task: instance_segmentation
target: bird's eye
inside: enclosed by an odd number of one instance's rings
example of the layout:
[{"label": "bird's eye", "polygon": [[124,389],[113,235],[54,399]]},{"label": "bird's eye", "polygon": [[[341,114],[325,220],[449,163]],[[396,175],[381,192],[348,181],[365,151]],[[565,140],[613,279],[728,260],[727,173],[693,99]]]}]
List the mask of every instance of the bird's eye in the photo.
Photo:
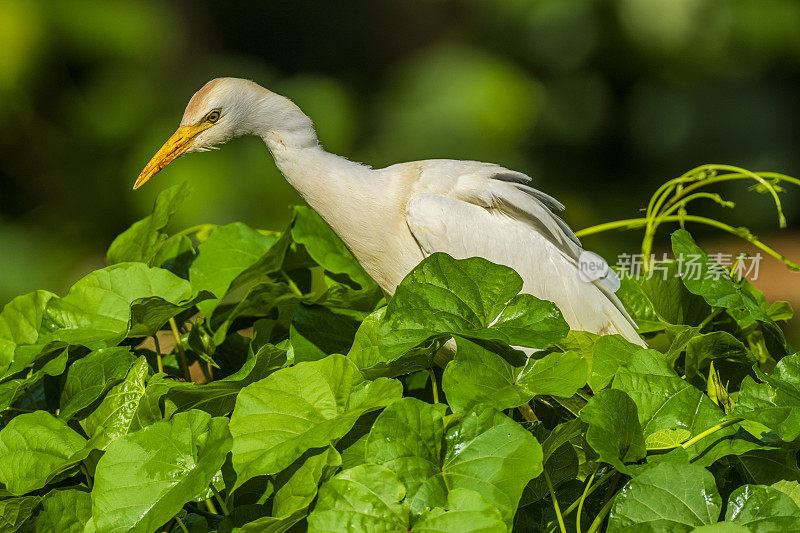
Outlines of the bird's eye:
[{"label": "bird's eye", "polygon": [[221,115],[219,110],[212,110],[205,116],[204,120],[210,123],[216,123],[219,119]]}]

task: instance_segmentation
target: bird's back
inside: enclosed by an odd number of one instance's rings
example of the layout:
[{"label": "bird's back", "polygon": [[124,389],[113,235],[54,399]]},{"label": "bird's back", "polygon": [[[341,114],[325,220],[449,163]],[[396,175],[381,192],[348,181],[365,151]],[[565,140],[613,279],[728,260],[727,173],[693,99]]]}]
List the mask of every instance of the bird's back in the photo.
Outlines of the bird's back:
[{"label": "bird's back", "polygon": [[493,164],[470,161],[446,160],[427,160],[396,165],[377,171],[395,176],[396,197],[407,198],[404,215],[408,230],[424,256],[437,252],[445,252],[457,258],[478,256],[513,268],[523,277],[523,292],[556,302],[571,328],[602,334],[619,333],[633,342],[643,344],[632,321],[613,291],[614,280],[584,281],[579,275],[578,264],[583,248],[568,226],[553,211],[564,208],[557,200],[531,187],[529,176]]}]

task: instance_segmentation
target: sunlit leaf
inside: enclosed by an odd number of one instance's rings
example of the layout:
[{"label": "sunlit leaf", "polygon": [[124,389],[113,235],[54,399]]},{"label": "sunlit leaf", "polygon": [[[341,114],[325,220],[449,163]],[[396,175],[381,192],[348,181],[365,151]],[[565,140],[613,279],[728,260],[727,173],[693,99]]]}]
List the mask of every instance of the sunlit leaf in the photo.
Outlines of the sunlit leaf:
[{"label": "sunlit leaf", "polygon": [[380,332],[380,341],[385,352],[399,355],[434,335],[453,334],[470,338],[501,341],[507,344],[543,348],[558,341],[566,335],[569,329],[556,305],[527,294],[518,294],[522,287],[522,279],[514,270],[479,258],[457,260],[443,253],[436,253],[425,259],[407,275],[398,287],[388,307]]},{"label": "sunlit leaf", "polygon": [[11,494],[21,495],[45,486],[53,477],[74,464],[71,460],[72,456],[82,449],[86,443],[85,439],[63,422],[43,410],[17,416],[0,431],[0,480]]},{"label": "sunlit leaf", "polygon": [[319,361],[303,363],[277,371],[262,380],[247,386],[239,393],[231,420],[231,432],[233,436],[234,467],[237,473],[237,486],[255,476],[280,472],[310,448],[326,446],[347,433],[361,414],[386,406],[401,396],[402,387],[399,381],[382,378],[369,382],[365,380],[353,363],[343,356],[333,355]]},{"label": "sunlit leaf", "polygon": [[124,262],[139,262],[151,264],[159,249],[166,240],[168,236],[163,232],[172,217],[189,194],[190,190],[188,183],[184,183],[162,190],[157,197],[152,213],[143,219],[136,222],[113,241],[107,253],[107,260],[109,265]]},{"label": "sunlit leaf", "polygon": [[608,462],[619,471],[625,473],[630,472],[625,463],[638,461],[644,458],[646,454],[645,442],[638,416],[636,405],[627,394],[619,390],[609,389],[598,392],[580,412],[580,418],[588,424],[586,439],[589,444],[598,454],[601,461]]},{"label": "sunlit leaf", "polygon": [[509,364],[499,355],[489,351],[474,343],[460,337],[457,341],[457,352],[454,360],[447,365],[443,376],[442,387],[453,410],[457,412],[462,411],[481,403],[500,409],[519,406],[529,401],[536,395],[547,395],[570,397],[587,382],[587,362],[574,352],[552,353],[541,359],[529,359],[524,367],[516,368]]},{"label": "sunlit leaf", "polygon": [[651,531],[690,532],[695,527],[717,522],[721,509],[721,500],[712,474],[700,466],[663,463],[649,470],[630,481],[616,497],[612,508],[608,525],[609,533],[622,532],[633,526]]},{"label": "sunlit leaf", "polygon": [[133,356],[127,347],[116,347],[97,350],[78,360],[69,367],[61,396],[59,418],[67,420],[80,410],[88,406],[124,378],[134,360]]},{"label": "sunlit leaf", "polygon": [[206,413],[197,410],[175,414],[170,421],[157,422],[146,428],[118,439],[111,444],[97,465],[95,483],[92,493],[93,520],[98,532],[122,530],[136,532],[150,532],[168,521],[188,502],[205,493],[214,476],[222,465],[231,445],[227,418],[213,418]]},{"label": "sunlit leaf", "polygon": [[42,498],[42,510],[38,513],[33,521],[34,530],[38,533],[83,533],[85,525],[92,518],[92,511],[91,496],[89,490],[71,488],[67,489],[54,489]]}]

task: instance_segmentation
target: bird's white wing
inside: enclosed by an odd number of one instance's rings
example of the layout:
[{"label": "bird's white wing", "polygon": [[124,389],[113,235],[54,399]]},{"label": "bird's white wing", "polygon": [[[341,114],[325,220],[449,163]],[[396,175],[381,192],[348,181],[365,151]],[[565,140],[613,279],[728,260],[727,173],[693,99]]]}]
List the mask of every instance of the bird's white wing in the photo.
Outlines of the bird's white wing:
[{"label": "bird's white wing", "polygon": [[524,279],[523,291],[556,303],[572,328],[599,333],[619,333],[633,342],[643,343],[636,332],[633,322],[612,290],[613,280],[583,281],[578,273],[578,259],[583,251],[578,240],[565,222],[552,212],[563,207],[557,200],[527,185],[530,180],[526,175],[489,164],[443,160],[428,162],[406,205],[406,221],[414,237],[425,255],[443,251],[458,259],[477,256],[514,268]]}]

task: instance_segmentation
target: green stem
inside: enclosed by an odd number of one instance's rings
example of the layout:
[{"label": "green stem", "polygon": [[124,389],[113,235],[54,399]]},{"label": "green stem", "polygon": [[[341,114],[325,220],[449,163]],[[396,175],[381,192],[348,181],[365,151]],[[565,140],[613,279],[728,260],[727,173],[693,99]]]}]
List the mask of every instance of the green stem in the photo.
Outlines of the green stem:
[{"label": "green stem", "polygon": [[576,519],[576,525],[577,533],[582,533],[581,520],[582,511],[585,500],[588,496],[595,476],[598,469],[595,469],[592,473],[587,482],[584,490],[579,500],[578,501],[578,505]]},{"label": "green stem", "polygon": [[745,174],[756,181],[768,190],[774,201],[779,217],[779,228],[786,228],[786,220],[782,210],[782,206],[778,194],[773,185],[768,182],[761,176],[751,171],[739,167],[728,165],[716,164],[712,165],[717,169],[735,173]]},{"label": "green stem", "polygon": [[292,279],[290,277],[284,270],[280,270],[280,273],[290,288],[298,297],[303,298],[304,296],[303,294]]},{"label": "green stem", "polygon": [[206,507],[210,513],[217,515],[219,515],[219,513],[216,508],[212,500],[210,499],[206,499],[205,502]]},{"label": "green stem", "polygon": [[703,328],[707,325],[722,312],[723,312],[725,308],[720,307],[715,309],[700,323],[698,327],[698,331],[702,331]]},{"label": "green stem", "polygon": [[[749,242],[771,256],[781,261],[791,270],[800,271],[800,264],[795,263],[773,249],[764,244],[743,228],[736,228],[727,224],[711,219],[704,217],[692,215],[679,216],[675,215],[666,217],[661,222],[677,222],[682,220],[711,226],[741,238]],[[577,237],[582,237],[618,228],[633,229],[641,228],[647,224],[647,218],[638,218],[634,219],[628,219],[612,222],[590,227],[576,232]]]},{"label": "green stem", "polygon": [[598,531],[613,505],[616,495],[616,494],[609,498],[605,504],[601,509],[590,526],[588,533],[595,533]]},{"label": "green stem", "polygon": [[518,409],[525,419],[530,422],[538,422],[539,420],[535,413],[528,403],[526,403],[518,407]]},{"label": "green stem", "polygon": [[157,336],[157,332],[153,336],[155,351],[156,349],[157,365],[157,370],[160,374],[164,372],[162,357],[162,354],[159,341]]},{"label": "green stem", "polygon": [[566,529],[563,518],[551,480],[546,470],[544,470],[543,473],[549,492],[551,496],[553,506],[555,510],[556,515],[561,533],[566,533]]},{"label": "green stem", "polygon": [[199,366],[204,376],[205,382],[208,383],[212,381],[213,379],[211,374],[209,370],[209,364],[205,361],[198,361]]},{"label": "green stem", "polygon": [[699,199],[709,199],[724,207],[734,207],[733,203],[722,199],[720,195],[715,193],[699,192],[684,197],[674,203],[670,202],[664,208],[663,213],[656,218],[656,226],[660,224],[660,220],[672,214],[676,210],[683,206],[684,207],[690,202]]},{"label": "green stem", "polygon": [[588,227],[575,232],[575,235],[580,238],[611,230],[623,228],[624,229],[638,229],[646,225],[648,219],[643,217],[641,218],[635,218],[618,220]]},{"label": "green stem", "polygon": [[[643,267],[646,273],[651,269],[651,254],[656,233],[661,223],[669,221],[678,221],[682,228],[687,220],[713,226],[743,238],[760,249],[785,263],[787,267],[793,270],[800,270],[800,266],[765,245],[743,228],[735,228],[711,219],[687,215],[685,211],[687,203],[697,199],[704,198],[712,199],[724,206],[732,206],[730,202],[724,201],[717,193],[693,192],[712,184],[739,179],[754,180],[770,194],[777,210],[779,227],[786,227],[786,221],[778,194],[777,183],[784,182],[800,185],[800,179],[777,173],[756,173],[733,165],[707,164],[695,168],[661,185],[651,197],[646,210],[646,216],[640,219],[629,219],[590,227],[576,233],[579,237],[613,229],[644,227],[645,231],[641,246]],[[718,171],[727,173],[718,175]],[[678,209],[678,215],[672,214]]]},{"label": "green stem", "polygon": [[219,504],[222,511],[225,516],[229,516],[229,512],[226,503],[212,483],[210,486],[215,498]]},{"label": "green stem", "polygon": [[[606,480],[610,478],[610,476],[605,476],[597,483],[591,486],[591,487],[586,494],[586,499],[590,496],[599,488],[603,485]],[[576,500],[568,507],[563,511],[563,516],[567,516],[578,508],[580,504],[581,499]],[[555,527],[553,527],[549,533],[555,532]]]},{"label": "green stem", "polygon": [[207,231],[216,227],[216,224],[202,224],[190,227],[178,232],[177,235],[188,235],[202,232],[203,231]]},{"label": "green stem", "polygon": [[[745,179],[752,179],[752,177],[746,174],[740,173],[729,173],[698,181],[688,186],[684,189],[684,194],[690,193],[700,188],[710,185],[723,182]],[[800,180],[789,176],[778,173],[765,172],[763,173],[759,173],[762,177],[779,181],[785,181],[800,186]]]},{"label": "green stem", "polygon": [[438,390],[438,386],[436,377],[435,372],[432,367],[427,369],[430,375],[432,387],[433,396],[434,404],[438,404],[439,402]]},{"label": "green stem", "polygon": [[675,178],[677,179],[670,180],[660,186],[652,196],[648,205],[646,213],[646,218],[649,219],[653,218],[660,208],[667,196],[669,196],[682,178]]},{"label": "green stem", "polygon": [[196,503],[188,504],[188,503],[184,505],[183,509],[191,513],[215,520],[219,520],[222,516],[222,515],[211,513],[206,510],[201,509]]},{"label": "green stem", "polygon": [[184,533],[189,533],[188,530],[182,521],[179,517],[175,516],[174,518],[177,523],[183,532]]},{"label": "green stem", "polygon": [[[650,270],[650,262],[649,257],[657,227],[660,222],[656,219],[663,203],[675,188],[675,183],[679,183],[680,178],[677,180],[672,180],[666,184],[667,187],[662,186],[653,196],[647,210],[645,234],[642,243],[643,264],[645,272]],[[679,197],[679,192],[675,192],[675,197]]]},{"label": "green stem", "polygon": [[689,440],[685,442],[680,445],[682,448],[686,449],[695,444],[706,437],[720,430],[735,424],[743,421],[743,418],[734,418],[716,425],[702,432]]},{"label": "green stem", "polygon": [[176,322],[174,318],[170,318],[169,323],[175,340],[175,344],[178,354],[178,362],[186,380],[190,382],[192,381],[184,348]]}]

